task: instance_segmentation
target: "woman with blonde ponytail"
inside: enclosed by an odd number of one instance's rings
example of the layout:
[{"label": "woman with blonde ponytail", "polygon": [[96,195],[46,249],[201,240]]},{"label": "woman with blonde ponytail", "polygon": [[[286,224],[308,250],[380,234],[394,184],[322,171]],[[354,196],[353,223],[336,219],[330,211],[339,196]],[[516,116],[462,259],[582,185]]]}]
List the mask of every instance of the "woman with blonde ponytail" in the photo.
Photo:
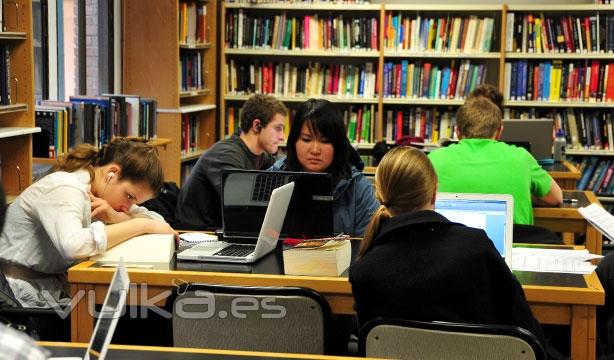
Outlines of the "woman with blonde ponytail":
[{"label": "woman with blonde ponytail", "polygon": [[399,147],[391,150],[384,156],[377,169],[375,179],[376,196],[381,205],[373,216],[361,245],[359,259],[351,266],[349,278],[355,300],[355,307],[361,323],[376,317],[397,318],[424,321],[445,321],[471,323],[512,325],[524,328],[543,340],[541,329],[532,314],[520,285],[484,231],[451,222],[433,210],[436,198],[437,176],[428,158],[419,150],[407,147]]},{"label": "woman with blonde ponytail", "polygon": [[15,296],[26,307],[47,307],[53,302],[67,303],[65,271],[76,261],[101,253],[131,237],[147,233],[176,233],[158,214],[136,205],[155,196],[163,183],[163,175],[156,149],[136,139],[116,138],[99,150],[88,144],[78,145],[65,156],[59,160],[50,173],[26,189],[7,209],[6,222],[0,237],[0,270],[4,273]]}]

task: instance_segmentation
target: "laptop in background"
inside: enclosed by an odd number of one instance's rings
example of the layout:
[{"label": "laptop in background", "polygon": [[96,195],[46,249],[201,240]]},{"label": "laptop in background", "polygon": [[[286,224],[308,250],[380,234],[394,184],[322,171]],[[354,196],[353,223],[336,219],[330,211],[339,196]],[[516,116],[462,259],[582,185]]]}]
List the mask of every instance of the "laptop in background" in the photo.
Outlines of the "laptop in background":
[{"label": "laptop in background", "polygon": [[444,216],[451,221],[463,224],[470,227],[482,229],[485,231],[507,264],[511,267],[511,260],[513,237],[513,196],[504,194],[474,194],[452,193],[438,193],[436,198],[435,211]]},{"label": "laptop in background", "polygon": [[272,190],[269,201],[256,244],[235,244],[222,241],[214,243],[208,242],[201,243],[194,246],[177,254],[178,260],[193,260],[219,262],[244,263],[252,263],[275,249],[286,214],[295,186],[294,182],[291,182]]},{"label": "laptop in background", "polygon": [[104,359],[106,355],[118,321],[123,312],[130,283],[129,277],[122,258],[118,263],[113,277],[108,290],[92,335],[90,341],[89,345],[83,358],[75,357],[55,357],[47,358],[50,360],[79,360],[83,359],[88,360]]},{"label": "laptop in background", "polygon": [[531,153],[536,160],[552,159],[553,131],[553,120],[545,118],[543,119],[503,119],[503,129],[500,140],[508,144],[523,147]]},{"label": "laptop in background", "polygon": [[257,171],[249,170],[227,170],[222,173],[222,193],[221,200],[222,204],[223,236],[225,241],[254,244],[258,236],[265,214],[272,190],[290,182],[294,182],[295,186],[280,236],[282,238],[312,238],[333,236],[333,182],[331,174],[321,173]]}]

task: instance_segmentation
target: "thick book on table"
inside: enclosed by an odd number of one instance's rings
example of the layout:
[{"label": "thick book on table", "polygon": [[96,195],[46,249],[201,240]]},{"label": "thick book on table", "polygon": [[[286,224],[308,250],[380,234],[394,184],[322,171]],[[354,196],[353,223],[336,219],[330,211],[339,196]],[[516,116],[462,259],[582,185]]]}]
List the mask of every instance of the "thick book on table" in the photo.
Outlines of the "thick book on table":
[{"label": "thick book on table", "polygon": [[97,255],[89,259],[96,261],[101,264],[107,264],[111,265],[119,263],[119,259],[123,257],[126,267],[139,267],[141,266],[154,268],[160,265],[167,265],[171,262],[175,248],[175,242],[174,235],[170,234],[148,234],[137,236],[127,240],[112,248],[107,250],[104,254]]},{"label": "thick book on table", "polygon": [[323,240],[309,240],[301,243],[290,249],[283,251],[284,269],[285,274],[290,275],[332,276],[339,276],[349,267],[351,259],[351,247],[350,240]]}]

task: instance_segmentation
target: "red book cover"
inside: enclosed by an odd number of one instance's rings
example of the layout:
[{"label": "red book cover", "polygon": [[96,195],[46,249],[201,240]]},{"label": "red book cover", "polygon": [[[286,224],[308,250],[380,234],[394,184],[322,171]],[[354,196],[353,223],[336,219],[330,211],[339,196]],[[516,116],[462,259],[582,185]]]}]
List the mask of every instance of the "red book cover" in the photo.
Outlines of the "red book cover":
[{"label": "red book cover", "polygon": [[428,97],[429,93],[429,80],[431,69],[431,63],[427,62],[423,64],[423,69],[422,84],[420,96],[423,97]]},{"label": "red book cover", "polygon": [[337,94],[338,94],[339,73],[340,69],[340,65],[338,64],[334,64],[333,67],[333,86],[332,93],[336,95]]},{"label": "red book cover", "polygon": [[599,60],[592,60],[591,64],[591,68],[589,88],[590,99],[592,99],[596,100],[597,96],[598,86],[599,64]]},{"label": "red book cover", "polygon": [[403,112],[401,111],[397,111],[396,116],[396,123],[395,130],[396,135],[395,139],[397,140],[401,139],[404,135],[402,131],[403,127]]},{"label": "red book cover", "polygon": [[571,52],[574,51],[572,43],[571,32],[571,31],[568,20],[565,16],[562,16],[560,20],[561,22],[564,37],[564,41],[565,43],[567,52]]},{"label": "red book cover", "polygon": [[394,67],[394,71],[396,74],[395,81],[396,79],[396,84],[394,84],[394,90],[395,88],[394,95],[395,93],[396,97],[400,97],[401,95],[401,64],[396,64]]},{"label": "red book cover", "polygon": [[334,94],[333,90],[334,90],[333,80],[334,76],[334,65],[331,65],[325,73],[327,75],[326,78],[327,83],[326,88],[326,94],[330,95]]},{"label": "red book cover", "polygon": [[592,50],[592,45],[590,31],[590,20],[589,16],[585,16],[584,21],[584,33],[585,38],[584,47],[587,51],[587,52],[591,52]]},{"label": "red book cover", "polygon": [[423,139],[425,139],[426,129],[426,121],[427,123],[426,115],[426,111],[422,111],[421,113],[420,120],[420,137]]},{"label": "red book cover", "polygon": [[362,125],[363,115],[363,111],[362,107],[359,107],[357,113],[356,125],[355,140],[357,143],[361,141]]},{"label": "red book cover", "polygon": [[454,99],[457,84],[458,76],[458,68],[454,66],[454,64],[451,65],[450,85],[448,88],[448,98],[450,99]]},{"label": "red book cover", "polygon": [[375,49],[374,50],[378,49],[378,22],[377,18],[372,18],[371,21],[371,49]]},{"label": "red book cover", "polygon": [[611,102],[614,101],[614,63],[609,63],[608,70],[608,74],[607,78],[608,78],[607,84],[605,84],[605,101]]}]

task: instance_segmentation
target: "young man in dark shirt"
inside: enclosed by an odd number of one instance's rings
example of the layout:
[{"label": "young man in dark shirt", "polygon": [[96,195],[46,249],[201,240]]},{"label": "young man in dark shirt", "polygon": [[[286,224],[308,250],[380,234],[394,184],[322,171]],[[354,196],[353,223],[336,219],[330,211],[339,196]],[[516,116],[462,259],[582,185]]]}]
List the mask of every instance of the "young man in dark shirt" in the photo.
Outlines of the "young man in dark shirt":
[{"label": "young man in dark shirt", "polygon": [[284,123],[288,112],[285,106],[272,96],[258,94],[250,97],[241,109],[240,122],[240,135],[235,134],[228,138],[217,142],[200,157],[188,178],[181,189],[176,208],[177,229],[200,230],[221,228],[222,224],[221,215],[221,201],[222,171],[228,169],[238,169],[259,170],[269,168],[274,162],[273,154],[277,152],[279,144],[284,140]]}]

